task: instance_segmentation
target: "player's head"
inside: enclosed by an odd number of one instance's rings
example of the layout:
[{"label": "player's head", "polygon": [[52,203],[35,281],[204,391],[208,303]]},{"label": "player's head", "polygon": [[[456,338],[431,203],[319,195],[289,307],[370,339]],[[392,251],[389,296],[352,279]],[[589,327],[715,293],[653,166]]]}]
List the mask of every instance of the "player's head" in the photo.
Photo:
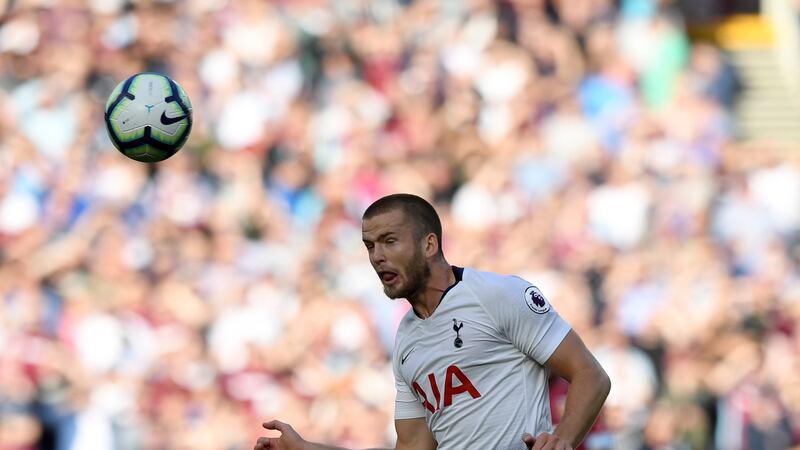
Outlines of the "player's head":
[{"label": "player's head", "polygon": [[383,283],[385,294],[391,298],[408,298],[423,290],[430,276],[430,264],[437,260],[444,258],[441,246],[442,228],[438,215],[432,205],[420,197],[409,194],[393,194],[380,198],[368,207],[363,216],[362,227],[362,238],[368,250],[371,263]]}]

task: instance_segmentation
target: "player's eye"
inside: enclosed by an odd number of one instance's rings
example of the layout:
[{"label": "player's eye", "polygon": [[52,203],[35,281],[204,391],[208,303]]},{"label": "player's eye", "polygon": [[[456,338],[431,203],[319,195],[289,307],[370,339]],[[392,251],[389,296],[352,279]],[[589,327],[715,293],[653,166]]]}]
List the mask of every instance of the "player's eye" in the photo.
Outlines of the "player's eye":
[{"label": "player's eye", "polygon": [[394,238],[389,238],[385,240],[386,244],[392,244],[396,242],[396,239]]}]

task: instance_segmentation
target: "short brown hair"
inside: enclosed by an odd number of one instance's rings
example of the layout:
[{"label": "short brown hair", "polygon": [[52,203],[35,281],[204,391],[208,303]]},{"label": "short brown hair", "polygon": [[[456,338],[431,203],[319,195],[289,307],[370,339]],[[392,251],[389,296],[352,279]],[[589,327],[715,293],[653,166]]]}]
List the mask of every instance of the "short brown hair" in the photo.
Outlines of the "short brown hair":
[{"label": "short brown hair", "polygon": [[365,211],[361,220],[366,220],[377,215],[400,209],[408,218],[413,219],[413,232],[416,239],[421,239],[429,233],[434,233],[437,239],[439,247],[438,251],[438,255],[443,255],[442,244],[442,227],[440,219],[434,207],[424,199],[415,195],[405,193],[389,194],[381,198],[372,203]]}]

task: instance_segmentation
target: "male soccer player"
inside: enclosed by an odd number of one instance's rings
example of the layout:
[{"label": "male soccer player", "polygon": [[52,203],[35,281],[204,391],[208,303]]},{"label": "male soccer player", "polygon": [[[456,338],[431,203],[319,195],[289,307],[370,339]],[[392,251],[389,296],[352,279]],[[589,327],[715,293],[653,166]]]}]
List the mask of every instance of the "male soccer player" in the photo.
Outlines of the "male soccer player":
[{"label": "male soccer player", "polygon": [[[434,208],[422,198],[407,194],[393,194],[377,200],[363,213],[362,236],[372,264],[389,298],[406,298],[412,307],[399,326],[393,356],[396,396],[395,426],[397,433],[396,449],[417,450],[514,449],[563,450],[577,447],[596,418],[610,388],[609,378],[575,332],[561,318],[537,288],[523,279],[452,266],[446,261],[441,248],[442,232],[440,220]],[[281,437],[260,437],[254,450],[328,450],[337,448],[305,441],[290,425],[274,420],[263,424],[264,428],[280,431]],[[551,371],[570,382],[564,413],[558,427],[553,427],[549,405],[548,376]]]}]

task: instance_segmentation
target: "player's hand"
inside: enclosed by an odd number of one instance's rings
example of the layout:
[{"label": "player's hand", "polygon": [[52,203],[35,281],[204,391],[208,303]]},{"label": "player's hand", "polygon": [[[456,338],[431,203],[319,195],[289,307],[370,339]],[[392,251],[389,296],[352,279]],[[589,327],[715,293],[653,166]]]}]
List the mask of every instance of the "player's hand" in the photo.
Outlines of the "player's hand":
[{"label": "player's hand", "polygon": [[523,433],[522,439],[529,450],[573,450],[573,448],[568,441],[556,435],[548,433],[542,433],[534,438],[531,434],[526,432],[527,433]]},{"label": "player's hand", "polygon": [[293,428],[291,425],[275,420],[261,424],[265,429],[272,430],[278,430],[282,435],[278,437],[260,437],[255,445],[254,450],[304,450],[306,442],[301,437]]}]

